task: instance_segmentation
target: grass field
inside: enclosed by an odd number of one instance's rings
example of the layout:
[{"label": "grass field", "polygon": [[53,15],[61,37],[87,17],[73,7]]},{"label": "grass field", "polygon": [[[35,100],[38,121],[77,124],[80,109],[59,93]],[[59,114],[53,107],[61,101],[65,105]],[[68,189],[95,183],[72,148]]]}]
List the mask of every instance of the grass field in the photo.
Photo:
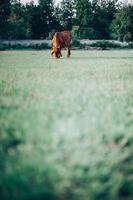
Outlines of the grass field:
[{"label": "grass field", "polygon": [[0,157],[1,161],[0,168],[0,195],[2,200],[108,200],[131,200],[133,196],[133,164],[132,160],[133,130],[133,50],[112,50],[110,51],[73,51],[70,59],[66,59],[66,52],[63,52],[63,58],[59,59],[51,59],[49,51],[6,51],[0,52],[0,114],[1,118],[0,127]]}]

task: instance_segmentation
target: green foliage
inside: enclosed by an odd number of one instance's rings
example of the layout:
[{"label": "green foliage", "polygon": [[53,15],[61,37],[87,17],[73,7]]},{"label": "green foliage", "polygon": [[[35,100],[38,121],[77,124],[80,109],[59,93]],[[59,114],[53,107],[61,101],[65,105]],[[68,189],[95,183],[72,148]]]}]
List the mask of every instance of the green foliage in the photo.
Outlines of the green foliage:
[{"label": "green foliage", "polygon": [[114,17],[114,13],[116,12],[116,2],[118,1],[105,1],[95,0],[91,1],[85,0],[80,0],[82,1],[77,0],[76,3],[76,8],[77,16],[76,14],[77,19],[77,23],[79,26],[80,37],[82,38],[95,39],[106,39],[110,38],[110,33],[109,28],[112,21]]},{"label": "green foliage", "polygon": [[132,49],[133,47],[133,43],[131,42],[123,44],[125,43],[116,43],[116,41],[111,41],[103,40],[99,40],[99,41],[91,43],[90,45],[89,43],[89,46],[94,47],[100,47],[104,49],[108,48],[115,49]]},{"label": "green foliage", "polygon": [[81,45],[80,41],[79,40],[74,38],[72,41],[72,47],[80,47]]},{"label": "green foliage", "polygon": [[76,39],[80,38],[79,37],[79,30],[78,32],[79,26],[72,26],[72,32],[71,30],[72,36],[73,37]]},{"label": "green foliage", "polygon": [[30,36],[27,32],[27,28],[25,22],[21,19],[19,20],[15,20],[11,21],[13,20],[10,21],[9,19],[8,23],[9,29],[8,34],[8,38],[11,39],[26,39],[30,37]]},{"label": "green foliage", "polygon": [[128,43],[128,48],[132,48],[131,49],[133,48],[133,43],[131,42]]},{"label": "green foliage", "polygon": [[[38,5],[34,5],[34,2],[31,2],[25,5],[21,4],[20,0],[11,0],[13,1],[8,0],[4,1],[2,0],[0,4],[0,26],[1,30],[0,34],[0,38],[11,39],[40,39],[49,38],[50,34],[54,31],[71,30],[78,39],[113,39],[111,38],[118,39],[124,41],[133,41],[133,5],[122,5],[118,4],[118,0],[103,0],[105,1],[97,0],[72,0],[68,1],[66,0],[62,0],[58,5],[54,5],[54,0],[39,0]],[[74,32],[73,27],[79,27]]]},{"label": "green foliage", "polygon": [[48,49],[50,48],[47,43],[45,43],[41,44],[31,45],[29,47],[33,49],[39,50]]},{"label": "green foliage", "polygon": [[[133,44],[132,42],[124,44],[125,43],[116,43],[115,41],[111,41],[101,40],[95,42],[95,41],[88,44],[82,44],[79,40],[74,37],[73,37],[71,45],[73,49],[73,47],[78,47],[83,49],[87,49],[88,48],[89,50],[89,47],[100,47],[104,49],[109,48],[114,49],[112,48],[123,49],[131,49],[133,48]],[[0,51],[7,50],[12,50],[14,49],[19,50],[23,50],[27,49],[32,50],[32,49],[39,50],[49,49],[52,47],[46,43],[39,44],[33,43],[32,43],[28,45],[29,44],[24,44],[20,42],[20,43],[13,44],[11,43],[5,44],[7,43],[0,43]]]},{"label": "green foliage", "polygon": [[16,44],[8,44],[2,43],[4,44],[0,44],[0,51],[7,50],[12,50],[12,49],[16,50],[14,49],[19,50],[23,50],[27,49],[31,50],[32,49],[39,50],[50,49],[49,45],[47,43],[37,44],[24,45],[20,43]]},{"label": "green foliage", "polygon": [[7,50],[6,45],[0,43],[0,51],[6,50],[6,48]]},{"label": "green foliage", "polygon": [[116,14],[111,26],[112,32],[112,37],[121,41],[133,41],[133,6],[126,6],[128,7],[124,7],[120,9],[119,10]]},{"label": "green foliage", "polygon": [[7,34],[7,25],[8,25],[7,21],[10,14],[10,9],[11,3],[10,5],[10,0],[0,0],[0,39],[5,38],[7,37],[6,32]]},{"label": "green foliage", "polygon": [[133,70],[132,65],[133,55],[133,51],[126,50],[116,51],[85,51],[73,51],[71,59],[62,59],[56,60],[51,59],[49,51],[19,51],[0,53],[0,95],[0,114],[1,118],[0,131],[0,199],[5,200],[57,200],[61,199],[68,200],[110,200],[114,199],[121,200],[125,200],[132,199],[132,169],[132,151],[133,139],[132,135],[133,125],[133,100],[132,89],[133,81],[132,76]]},{"label": "green foliage", "polygon": [[[44,38],[48,37],[49,32],[52,30],[53,23],[54,13],[54,9],[53,0],[39,0],[39,4],[38,9],[39,19],[38,20],[39,20],[37,24],[35,23],[34,25],[34,20],[32,20],[32,24],[35,28],[34,30],[39,28],[40,32],[38,33],[41,35],[35,37],[38,38]],[[35,18],[37,21],[38,16],[37,18]],[[37,7],[36,8],[37,10]]]},{"label": "green foliage", "polygon": [[60,10],[60,17],[61,15],[60,20],[61,26],[62,26],[64,30],[71,30],[72,28],[73,19],[74,11],[74,0],[69,1],[67,0],[63,0],[61,1]]},{"label": "green foliage", "polygon": [[108,48],[122,48],[121,45],[113,42],[106,41],[102,40],[104,41],[98,41],[91,44],[90,45],[90,46],[95,47]]},{"label": "green foliage", "polygon": [[20,2],[20,0],[14,0],[13,2],[12,0],[11,9],[11,13],[9,18],[8,19],[8,27],[7,38],[10,39],[27,39],[31,37],[30,30],[28,22],[28,15],[27,11],[28,13],[27,7],[22,5]]}]

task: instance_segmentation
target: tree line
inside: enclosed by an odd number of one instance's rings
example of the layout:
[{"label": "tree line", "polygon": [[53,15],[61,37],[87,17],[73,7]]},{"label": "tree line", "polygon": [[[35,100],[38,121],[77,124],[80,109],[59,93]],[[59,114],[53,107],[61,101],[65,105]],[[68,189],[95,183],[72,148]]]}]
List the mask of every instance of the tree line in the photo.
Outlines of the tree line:
[{"label": "tree line", "polygon": [[53,0],[39,0],[38,5],[35,5],[33,1],[25,5],[21,4],[20,0],[0,0],[0,39],[42,39],[51,38],[53,31],[71,30],[75,38],[94,39],[116,39],[122,41],[133,41],[133,5],[129,5],[121,4],[116,0],[66,0],[62,0],[59,4],[55,5]]}]

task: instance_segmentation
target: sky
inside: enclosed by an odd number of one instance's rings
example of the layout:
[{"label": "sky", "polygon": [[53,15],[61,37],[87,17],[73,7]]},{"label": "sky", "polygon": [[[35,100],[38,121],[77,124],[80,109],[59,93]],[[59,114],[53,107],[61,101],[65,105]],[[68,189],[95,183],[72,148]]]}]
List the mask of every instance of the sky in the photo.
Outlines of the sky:
[{"label": "sky", "polygon": [[[21,0],[21,2],[25,4],[26,3],[32,1],[30,0]],[[56,3],[60,2],[62,0],[55,0]],[[37,0],[32,0],[36,3],[39,1]]]},{"label": "sky", "polygon": [[[25,4],[26,3],[30,2],[31,0],[21,0],[21,2]],[[39,0],[37,0],[33,0],[36,4],[38,1]]]}]

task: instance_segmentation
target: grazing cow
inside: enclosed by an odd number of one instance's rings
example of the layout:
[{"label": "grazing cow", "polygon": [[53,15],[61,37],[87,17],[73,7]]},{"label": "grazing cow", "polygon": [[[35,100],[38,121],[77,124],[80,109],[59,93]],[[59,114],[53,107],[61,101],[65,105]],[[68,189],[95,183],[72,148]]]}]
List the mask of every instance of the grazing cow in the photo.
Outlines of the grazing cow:
[{"label": "grazing cow", "polygon": [[55,58],[60,58],[62,56],[61,51],[62,48],[67,48],[68,50],[67,57],[70,57],[70,49],[71,35],[70,31],[64,31],[60,32],[56,32],[53,34],[52,45],[51,53],[52,57],[54,54]]}]

